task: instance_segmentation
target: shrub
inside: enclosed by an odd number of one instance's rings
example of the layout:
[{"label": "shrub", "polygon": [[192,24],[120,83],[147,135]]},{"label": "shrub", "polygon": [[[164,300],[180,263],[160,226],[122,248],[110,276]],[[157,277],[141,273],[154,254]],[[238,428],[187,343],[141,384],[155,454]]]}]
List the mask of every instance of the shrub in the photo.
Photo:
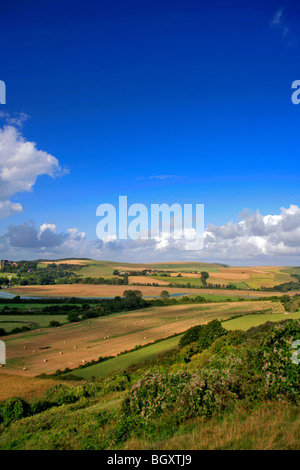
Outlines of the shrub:
[{"label": "shrub", "polygon": [[166,375],[158,373],[147,374],[133,386],[129,395],[124,402],[123,407],[125,414],[129,415],[131,414],[140,415],[147,418],[158,416],[165,411],[175,414],[179,422],[184,419],[198,415],[209,416],[227,407],[230,402],[237,397],[234,391],[234,384],[230,375],[223,375],[216,370],[203,373],[198,372],[193,374],[182,372]]},{"label": "shrub", "polygon": [[196,342],[198,346],[200,351],[206,349],[218,338],[223,335],[227,335],[227,331],[222,327],[221,322],[214,320],[206,325],[201,325],[190,328],[182,337],[179,344],[181,347]]},{"label": "shrub", "polygon": [[68,315],[67,319],[68,319],[69,322],[76,322],[80,321],[80,319],[79,314],[75,311],[71,311]]},{"label": "shrub", "polygon": [[20,419],[27,416],[29,412],[30,407],[29,407],[28,403],[20,398],[10,398],[2,403],[0,409],[0,422],[4,422],[4,424],[8,424],[13,421]]},{"label": "shrub", "polygon": [[49,327],[58,327],[62,325],[57,321],[53,320],[49,322]]},{"label": "shrub", "polygon": [[293,341],[298,339],[300,340],[300,320],[291,320],[286,322],[274,325],[272,333],[263,342],[259,357],[261,364],[264,377],[263,390],[267,398],[272,398],[284,395],[290,399],[295,400],[299,396],[300,382],[300,366],[292,362],[291,358],[294,351],[291,347]]}]

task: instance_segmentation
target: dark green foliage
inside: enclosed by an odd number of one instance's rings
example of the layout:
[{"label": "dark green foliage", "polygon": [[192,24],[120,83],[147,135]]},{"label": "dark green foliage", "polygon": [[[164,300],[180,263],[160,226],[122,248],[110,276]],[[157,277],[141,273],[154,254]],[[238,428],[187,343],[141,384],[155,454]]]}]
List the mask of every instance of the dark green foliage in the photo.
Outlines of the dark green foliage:
[{"label": "dark green foliage", "polygon": [[181,339],[179,343],[181,347],[196,342],[200,351],[205,349],[209,347],[214,341],[214,340],[223,335],[227,334],[227,332],[222,326],[218,320],[214,320],[206,325],[201,325],[190,328],[184,335]]},{"label": "dark green foliage", "polygon": [[170,295],[168,291],[164,290],[160,293],[160,299],[162,300],[166,300],[170,298]]},{"label": "dark green foliage", "polygon": [[58,327],[62,325],[57,321],[53,320],[52,320],[49,322],[49,327]]},{"label": "dark green foliage", "polygon": [[281,297],[281,301],[284,307],[287,312],[295,312],[299,310],[300,306],[300,295],[298,295],[292,296],[284,295]]},{"label": "dark green foliage", "polygon": [[231,376],[224,376],[216,370],[207,372],[190,374],[185,372],[180,372],[173,374],[163,374],[157,373],[146,375],[132,387],[130,394],[124,403],[124,411],[126,415],[139,414],[145,417],[154,417],[166,411],[176,414],[180,421],[196,415],[210,416],[216,412],[222,410],[227,406],[229,401],[238,398],[234,391],[233,380]]},{"label": "dark green foliage", "polygon": [[209,278],[209,274],[206,272],[201,272],[201,280],[204,286],[208,285],[207,284],[207,279]]},{"label": "dark green foliage", "polygon": [[75,311],[71,311],[68,315],[67,319],[68,319],[69,322],[76,322],[80,321],[80,317],[78,313]]},{"label": "dark green foliage", "polygon": [[2,422],[6,425],[13,421],[26,417],[29,413],[29,404],[20,398],[11,398],[0,404],[0,422]]},{"label": "dark green foliage", "polygon": [[263,342],[259,358],[262,364],[262,369],[264,377],[263,387],[263,391],[267,398],[275,396],[284,395],[290,399],[295,400],[299,395],[299,389],[300,369],[299,365],[293,363],[291,359],[293,351],[291,347],[293,341],[300,338],[300,322],[293,320],[286,323],[279,323],[273,330],[270,335],[265,338]]}]

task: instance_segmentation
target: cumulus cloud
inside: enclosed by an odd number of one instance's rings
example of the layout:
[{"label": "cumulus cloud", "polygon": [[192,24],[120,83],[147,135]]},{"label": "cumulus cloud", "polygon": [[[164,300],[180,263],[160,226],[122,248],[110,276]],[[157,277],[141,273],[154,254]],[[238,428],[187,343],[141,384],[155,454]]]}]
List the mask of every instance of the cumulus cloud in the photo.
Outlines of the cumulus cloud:
[{"label": "cumulus cloud", "polygon": [[255,212],[244,210],[240,215],[240,220],[235,223],[230,221],[220,226],[209,223],[202,237],[194,237],[195,233],[190,232],[189,237],[178,240],[172,235],[163,234],[154,240],[138,240],[116,241],[103,244],[101,251],[103,256],[107,259],[116,259],[121,255],[124,260],[156,261],[163,260],[203,260],[236,264],[265,262],[271,264],[277,263],[299,264],[300,258],[300,208],[296,205],[292,205],[288,208],[281,208],[279,214],[262,215],[259,211]]},{"label": "cumulus cloud", "polygon": [[69,257],[91,257],[95,258],[99,257],[99,249],[102,245],[100,241],[96,241],[88,240],[85,233],[80,231],[76,227],[68,229],[66,232],[58,232],[55,224],[44,223],[38,229],[32,220],[28,223],[24,223],[19,225],[9,225],[5,234],[0,237],[0,258],[3,257],[11,259],[29,259]]},{"label": "cumulus cloud", "polygon": [[15,124],[15,126],[7,124],[0,128],[0,219],[22,211],[22,206],[18,203],[13,203],[8,199],[13,195],[25,191],[27,192],[32,190],[38,176],[43,175],[47,175],[54,177],[63,173],[58,161],[55,157],[42,150],[38,150],[35,142],[27,141],[16,126],[22,123],[26,115],[21,115],[11,119]]},{"label": "cumulus cloud", "polygon": [[0,201],[0,219],[7,217],[11,215],[19,213],[23,211],[21,204],[17,203],[14,203],[8,200],[4,200],[6,201]]},{"label": "cumulus cloud", "polygon": [[135,262],[184,261],[188,260],[195,261],[220,262],[235,265],[279,264],[300,265],[300,209],[296,204],[286,208],[282,208],[278,214],[270,214],[264,215],[259,212],[252,212],[245,210],[240,214],[238,222],[229,221],[225,224],[221,225],[208,224],[203,236],[194,237],[195,233],[191,229],[186,238],[178,239],[173,235],[162,234],[154,239],[120,240],[91,240],[87,238],[85,233],[76,228],[71,228],[63,233],[59,233],[55,224],[43,223],[38,230],[32,222],[19,225],[10,225],[4,236],[0,237],[0,251],[11,259],[36,259],[40,257],[47,258],[84,257],[96,259]]},{"label": "cumulus cloud", "polygon": [[29,223],[24,223],[20,225],[9,225],[5,234],[1,238],[6,240],[9,246],[9,247],[20,248],[53,248],[61,245],[65,239],[66,235],[62,233],[60,234],[56,234],[56,226],[53,224],[43,224],[38,232],[33,222]]}]

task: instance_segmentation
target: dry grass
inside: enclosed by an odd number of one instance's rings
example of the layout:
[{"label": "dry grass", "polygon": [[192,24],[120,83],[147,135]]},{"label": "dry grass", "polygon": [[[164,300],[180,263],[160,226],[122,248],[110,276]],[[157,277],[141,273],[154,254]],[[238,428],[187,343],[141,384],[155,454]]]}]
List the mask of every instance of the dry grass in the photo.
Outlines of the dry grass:
[{"label": "dry grass", "polygon": [[17,396],[22,398],[28,400],[42,396],[46,391],[59,382],[49,379],[45,380],[31,377],[25,377],[17,375],[9,374],[5,373],[5,374],[0,371],[0,401],[13,397]]},{"label": "dry grass", "polygon": [[250,277],[250,273],[241,273],[223,272],[219,272],[217,273],[210,273],[209,276],[210,277],[227,280],[240,280],[249,279]]},{"label": "dry grass", "polygon": [[169,282],[168,282],[147,276],[128,276],[129,284],[137,283],[142,284],[150,284],[155,283],[159,285],[165,286],[169,284]]},{"label": "dry grass", "polygon": [[250,413],[241,407],[236,413],[226,417],[221,421],[214,419],[207,421],[203,419],[195,420],[194,424],[193,431],[184,433],[183,429],[178,429],[178,435],[174,437],[160,441],[152,442],[136,439],[127,442],[125,449],[130,450],[150,449],[161,450],[215,450],[219,449],[232,450],[300,450],[300,409],[294,405],[290,405],[281,403],[275,403],[262,405]]}]

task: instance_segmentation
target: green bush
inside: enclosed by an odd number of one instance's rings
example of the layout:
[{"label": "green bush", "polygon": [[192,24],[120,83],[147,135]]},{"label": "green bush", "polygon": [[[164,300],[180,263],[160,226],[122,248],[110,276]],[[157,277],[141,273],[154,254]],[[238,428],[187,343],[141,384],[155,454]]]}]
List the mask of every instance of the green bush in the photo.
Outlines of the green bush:
[{"label": "green bush", "polygon": [[4,424],[8,424],[13,421],[26,417],[29,413],[30,408],[27,402],[19,398],[11,398],[1,403],[0,408],[0,422],[3,422]]},{"label": "green bush", "polygon": [[300,377],[300,365],[294,364],[291,359],[294,351],[291,347],[294,340],[300,339],[300,320],[292,320],[275,325],[271,334],[263,342],[259,357],[264,377],[263,387],[263,391],[267,398],[277,397],[283,395],[295,401],[299,395]]},{"label": "green bush", "polygon": [[69,322],[76,322],[80,321],[80,317],[78,313],[76,311],[72,311],[68,314],[67,318]]},{"label": "green bush", "polygon": [[126,415],[140,415],[147,418],[158,416],[165,411],[173,413],[179,421],[191,417],[199,415],[209,416],[227,407],[230,402],[238,397],[234,390],[235,387],[231,375],[223,375],[217,370],[201,372],[192,374],[185,372],[180,372],[172,374],[163,374],[157,373],[147,374],[133,386],[128,397],[124,402],[124,411]]},{"label": "green bush", "polygon": [[49,327],[57,327],[61,326],[60,322],[53,320],[52,319],[49,323]]},{"label": "green bush", "polygon": [[206,349],[219,337],[227,334],[227,331],[222,327],[221,322],[217,320],[214,320],[206,325],[199,325],[191,328],[185,333],[181,339],[179,345],[183,347],[196,341],[200,351]]}]

